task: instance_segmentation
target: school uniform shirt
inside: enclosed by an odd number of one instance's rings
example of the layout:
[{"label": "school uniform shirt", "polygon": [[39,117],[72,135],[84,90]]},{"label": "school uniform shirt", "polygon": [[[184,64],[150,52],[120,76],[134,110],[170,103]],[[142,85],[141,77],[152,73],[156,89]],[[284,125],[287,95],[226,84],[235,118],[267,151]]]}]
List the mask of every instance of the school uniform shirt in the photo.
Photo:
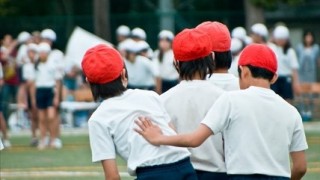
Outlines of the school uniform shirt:
[{"label": "school uniform shirt", "polygon": [[3,79],[3,70],[1,62],[0,65],[0,79]]},{"label": "school uniform shirt", "polygon": [[175,131],[169,127],[170,118],[163,106],[158,95],[154,92],[135,89],[135,90],[127,89],[122,95],[105,100],[100,105],[90,118],[88,123],[89,129],[90,145],[92,153],[92,162],[98,162],[104,160],[116,158],[116,153],[126,160],[129,174],[134,176],[137,167],[142,167],[173,163],[188,157],[190,154],[186,148],[182,148],[170,146],[154,146],[149,143],[140,135],[134,131],[134,128],[138,128],[134,121],[140,116],[148,116],[152,118],[153,123],[159,125],[165,135],[176,135]]},{"label": "school uniform shirt", "polygon": [[22,78],[27,81],[34,81],[35,79],[36,74],[35,69],[35,65],[29,61],[29,62],[24,64],[22,67]]},{"label": "school uniform shirt", "polygon": [[131,62],[127,60],[125,60],[125,64],[128,72],[128,84],[132,86],[154,86],[155,84],[155,78],[159,73],[156,69],[155,63],[149,59],[145,57],[138,55],[137,54],[135,61]]},{"label": "school uniform shirt", "polygon": [[232,91],[224,93],[211,108],[205,118],[201,123],[210,128],[214,134],[224,132],[225,158],[227,170],[227,174],[235,174],[239,175],[250,174],[260,174],[272,176],[290,177],[290,152],[302,151],[308,148],[301,117],[295,107],[288,103],[270,89],[251,86],[247,90]]},{"label": "school uniform shirt", "polygon": [[161,78],[161,79],[173,81],[179,79],[179,75],[177,71],[174,66],[174,55],[172,49],[169,50],[165,52],[164,52],[162,60],[159,59],[159,55],[160,51],[158,50],[157,49],[154,53],[154,61],[156,62],[159,69],[159,75]]},{"label": "school uniform shirt", "polygon": [[213,73],[208,80],[210,82],[216,86],[226,91],[240,90],[239,78],[235,77],[233,74],[227,73]]},{"label": "school uniform shirt", "polygon": [[237,55],[233,57],[233,60],[229,69],[228,72],[232,74],[236,77],[239,77],[238,68],[239,55]]},{"label": "school uniform shirt", "polygon": [[[218,87],[213,85],[207,81],[199,80],[194,80],[190,81],[182,81],[177,85],[169,90],[165,93],[160,96],[165,108],[167,111],[178,134],[183,133],[189,133],[194,131],[199,125],[202,119],[203,119],[210,108],[217,99],[224,91]],[[191,160],[192,164],[196,170],[199,170],[213,172],[226,172],[226,169],[224,161],[224,157],[222,135],[217,133],[217,136],[212,136],[207,139],[202,145],[196,148],[190,148],[189,150],[191,153]]]},{"label": "school uniform shirt", "polygon": [[62,53],[63,52],[57,49],[55,49],[51,51],[48,57],[48,61],[49,61],[55,64],[56,70],[57,68],[57,74],[58,72],[57,76],[59,76],[59,79],[62,79],[65,73],[65,69],[64,54]]},{"label": "school uniform shirt", "polygon": [[298,70],[299,68],[299,66],[296,54],[293,48],[289,48],[286,54],[283,52],[283,48],[278,46],[277,46],[275,50],[276,55],[278,64],[278,68],[277,73],[279,76],[292,76],[292,71],[294,70]]},{"label": "school uniform shirt", "polygon": [[35,86],[38,88],[52,88],[56,85],[56,81],[61,79],[61,75],[57,70],[56,66],[55,66],[54,62],[46,60],[48,61],[44,62],[39,62],[37,69],[35,71]]},{"label": "school uniform shirt", "polygon": [[28,58],[28,49],[27,44],[22,44],[19,48],[17,52],[16,61],[19,67],[20,67],[25,63],[27,63],[29,59]]}]

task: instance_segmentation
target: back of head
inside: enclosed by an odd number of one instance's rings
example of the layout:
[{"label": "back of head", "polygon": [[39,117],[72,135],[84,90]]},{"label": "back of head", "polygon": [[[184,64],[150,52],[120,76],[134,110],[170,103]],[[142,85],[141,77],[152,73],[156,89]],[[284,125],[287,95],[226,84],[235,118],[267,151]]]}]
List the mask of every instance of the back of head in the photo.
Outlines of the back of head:
[{"label": "back of head", "polygon": [[116,34],[119,36],[123,36],[128,37],[130,34],[130,28],[129,27],[125,25],[122,25],[118,27],[116,31]]},{"label": "back of head", "polygon": [[19,44],[22,44],[28,41],[28,40],[32,38],[31,34],[25,31],[24,31],[20,33],[19,34],[17,38]]},{"label": "back of head", "polygon": [[178,71],[180,75],[180,78],[188,80],[192,80],[196,73],[198,73],[201,79],[205,79],[208,72],[212,73],[213,69],[213,65],[211,52],[212,43],[209,36],[205,33],[197,29],[186,29],[181,32],[177,34],[173,41],[173,50],[175,59],[178,67]]},{"label": "back of head", "polygon": [[254,78],[259,78],[266,79],[270,81],[271,81],[275,74],[276,74],[278,65],[277,64],[276,56],[272,49],[270,49],[267,45],[257,44],[251,44],[244,48],[240,55],[239,61],[238,64],[240,66],[246,66],[250,69],[251,73]]},{"label": "back of head", "polygon": [[132,38],[136,39],[137,38],[141,40],[146,40],[147,36],[146,37],[146,32],[142,29],[138,27],[134,28],[131,32],[131,34]]},{"label": "back of head", "polygon": [[163,30],[159,32],[161,33],[158,34],[158,38],[161,39],[166,39],[170,41],[172,41],[174,37],[174,35],[171,31],[167,30]]},{"label": "back of head", "polygon": [[95,100],[104,99],[122,94],[126,87],[122,84],[121,74],[124,68],[124,63],[120,54],[118,51],[111,47],[103,44],[100,44],[89,49],[85,54],[82,61],[82,66],[83,72],[87,79],[90,84],[93,95]]}]

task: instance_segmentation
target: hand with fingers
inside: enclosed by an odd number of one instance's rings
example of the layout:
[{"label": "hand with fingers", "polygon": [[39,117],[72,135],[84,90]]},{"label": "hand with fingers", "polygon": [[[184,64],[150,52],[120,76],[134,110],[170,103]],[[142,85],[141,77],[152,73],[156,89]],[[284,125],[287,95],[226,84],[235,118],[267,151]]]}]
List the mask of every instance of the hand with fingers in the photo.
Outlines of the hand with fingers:
[{"label": "hand with fingers", "polygon": [[139,117],[137,121],[136,119],[135,122],[139,127],[140,129],[135,128],[134,130],[146,139],[149,143],[157,146],[160,145],[160,139],[162,136],[162,132],[159,126],[155,125],[151,122],[150,118],[146,117]]}]

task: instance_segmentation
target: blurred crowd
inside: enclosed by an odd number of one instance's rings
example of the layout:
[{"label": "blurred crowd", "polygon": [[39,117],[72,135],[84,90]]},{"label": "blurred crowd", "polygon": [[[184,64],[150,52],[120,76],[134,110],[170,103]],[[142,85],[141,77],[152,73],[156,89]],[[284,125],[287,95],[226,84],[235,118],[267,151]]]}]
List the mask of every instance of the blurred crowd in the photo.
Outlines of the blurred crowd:
[{"label": "blurred crowd", "polygon": [[[52,29],[45,29],[40,32],[36,31],[31,33],[21,32],[16,39],[8,34],[1,39],[0,63],[0,83],[1,89],[0,98],[0,123],[3,142],[6,148],[11,146],[7,133],[7,123],[10,113],[10,105],[16,104],[16,108],[27,113],[30,120],[32,136],[30,145],[42,150],[48,147],[61,148],[62,144],[60,137],[60,119],[59,106],[62,101],[73,99],[74,92],[81,87],[86,87],[85,80],[79,67],[72,63],[65,62],[64,55],[62,51],[55,48],[56,34]],[[258,23],[253,25],[248,31],[242,27],[235,27],[230,33],[232,38],[230,50],[234,59],[228,71],[238,78],[238,57],[243,48],[251,43],[266,44],[274,50],[278,61],[278,81],[271,87],[274,91],[286,100],[292,102],[295,95],[299,95],[301,91],[301,83],[317,83],[317,71],[320,66],[320,54],[319,45],[315,43],[315,37],[313,32],[308,30],[304,32],[300,43],[295,47],[290,44],[290,30],[285,25],[278,25],[271,31],[263,24]],[[158,46],[156,50],[152,49],[148,43],[146,32],[138,27],[131,30],[128,26],[122,25],[116,29],[117,42],[116,46],[124,59],[129,78],[128,88],[133,88],[153,90],[160,94],[166,91],[179,83],[179,75],[173,62],[174,57],[172,49],[172,41],[175,36],[173,32],[166,30],[160,31],[158,35]],[[301,107],[300,112],[311,117],[312,102]],[[40,134],[36,135],[39,129]]]}]

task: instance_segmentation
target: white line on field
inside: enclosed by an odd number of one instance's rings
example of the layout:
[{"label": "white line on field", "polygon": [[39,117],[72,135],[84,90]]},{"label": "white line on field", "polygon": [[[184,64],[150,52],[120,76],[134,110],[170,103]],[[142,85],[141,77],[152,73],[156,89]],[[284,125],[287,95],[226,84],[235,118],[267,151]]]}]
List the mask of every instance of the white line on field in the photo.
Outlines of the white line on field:
[{"label": "white line on field", "polygon": [[[76,177],[87,176],[101,176],[105,175],[101,172],[90,172],[72,171],[38,171],[22,172],[18,171],[20,172],[0,172],[0,177],[71,177],[78,176]],[[119,172],[120,176],[123,177],[130,177],[130,175],[126,172]]]}]

